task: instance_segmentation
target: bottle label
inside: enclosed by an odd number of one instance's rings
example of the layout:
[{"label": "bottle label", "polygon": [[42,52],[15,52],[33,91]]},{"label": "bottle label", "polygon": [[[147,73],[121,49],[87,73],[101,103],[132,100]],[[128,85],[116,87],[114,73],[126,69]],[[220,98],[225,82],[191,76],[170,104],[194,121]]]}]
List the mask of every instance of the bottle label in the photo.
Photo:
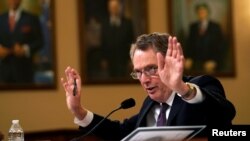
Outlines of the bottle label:
[{"label": "bottle label", "polygon": [[24,139],[23,138],[25,137],[23,137],[21,132],[12,132],[10,133],[9,134],[9,141],[23,141]]}]

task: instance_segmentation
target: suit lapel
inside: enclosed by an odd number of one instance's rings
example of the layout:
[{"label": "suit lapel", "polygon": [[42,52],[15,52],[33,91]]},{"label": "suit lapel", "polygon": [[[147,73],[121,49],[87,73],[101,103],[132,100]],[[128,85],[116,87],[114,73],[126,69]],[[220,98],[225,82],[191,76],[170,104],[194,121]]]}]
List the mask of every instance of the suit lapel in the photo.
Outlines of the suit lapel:
[{"label": "suit lapel", "polygon": [[20,29],[20,28],[22,25],[23,24],[22,20],[24,13],[23,15],[23,11],[21,11],[19,17],[16,22],[16,24],[14,30],[19,29]]},{"label": "suit lapel", "polygon": [[172,122],[174,118],[181,108],[182,108],[183,104],[183,100],[176,94],[174,99],[173,104],[171,108],[171,110],[169,114],[169,116],[167,120],[167,125],[171,125]]},{"label": "suit lapel", "polygon": [[[147,114],[154,104],[158,102],[156,102],[154,101],[149,98],[147,102],[146,102],[142,108],[141,112],[140,112],[136,126],[136,128],[139,127],[146,126],[146,120]],[[171,109],[169,116],[167,120],[167,125],[172,125],[172,123],[175,117],[180,110],[183,106],[183,102],[184,103],[182,99],[176,94]]]},{"label": "suit lapel", "polygon": [[142,112],[139,114],[138,120],[136,125],[136,129],[138,127],[146,126],[146,120],[147,114],[152,107],[156,102],[155,102],[151,100],[150,99],[147,103],[149,104],[143,104],[145,105],[141,108],[144,109],[140,111]]}]

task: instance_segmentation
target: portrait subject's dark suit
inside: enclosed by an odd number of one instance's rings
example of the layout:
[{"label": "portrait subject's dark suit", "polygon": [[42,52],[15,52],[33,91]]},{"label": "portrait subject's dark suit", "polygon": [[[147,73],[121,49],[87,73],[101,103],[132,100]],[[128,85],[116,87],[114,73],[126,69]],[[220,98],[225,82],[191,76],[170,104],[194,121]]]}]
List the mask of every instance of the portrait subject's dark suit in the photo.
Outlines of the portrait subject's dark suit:
[{"label": "portrait subject's dark suit", "polygon": [[[171,107],[169,116],[167,120],[167,126],[174,126],[197,125],[205,125],[208,127],[227,127],[232,125],[232,120],[235,115],[235,109],[233,104],[227,100],[226,101],[224,90],[222,86],[218,80],[213,78],[209,76],[205,76],[191,77],[184,77],[184,81],[187,82],[193,83],[199,86],[201,90],[205,97],[204,102],[195,104],[190,104],[181,99],[178,95],[175,95],[172,107]],[[97,128],[92,133],[104,139],[111,140],[119,140],[127,135],[138,127],[147,127],[146,119],[147,115],[156,102],[147,97],[144,102],[139,113],[121,123],[117,121],[106,120]],[[95,114],[94,119],[90,124],[90,125],[84,128],[83,127],[79,127],[83,132],[87,132],[97,124],[104,117]]]},{"label": "portrait subject's dark suit", "polygon": [[134,33],[132,21],[130,19],[123,17],[121,17],[120,21],[120,25],[114,25],[110,23],[110,19],[108,18],[104,19],[102,23],[102,44],[101,48],[102,52],[102,56],[108,63],[108,67],[109,75],[112,77],[123,77],[127,75],[128,74],[127,69],[128,64],[129,60],[129,56],[128,51],[129,53],[130,46],[134,39]]},{"label": "portrait subject's dark suit", "polygon": [[26,45],[27,45],[29,51],[28,55],[20,57],[16,56],[12,53],[5,57],[0,59],[0,82],[5,83],[32,83],[33,81],[34,67],[34,61],[33,63],[35,53],[43,46],[43,38],[39,18],[31,14],[24,11],[21,11],[19,20],[17,21],[16,22],[15,27],[13,31],[10,30],[9,23],[9,16],[8,12],[4,13],[0,16],[0,45],[1,45],[11,50],[15,44]]},{"label": "portrait subject's dark suit", "polygon": [[212,21],[208,21],[207,28],[203,30],[205,31],[201,31],[201,26],[200,22],[196,22],[191,24],[189,29],[189,33],[186,46],[184,48],[184,53],[186,54],[186,58],[190,58],[193,60],[194,64],[194,71],[202,71],[203,69],[203,64],[207,61],[212,60],[216,62],[217,66],[216,70],[220,70],[223,69],[223,60],[228,50],[228,46],[224,36],[222,32],[222,30],[219,24]]}]

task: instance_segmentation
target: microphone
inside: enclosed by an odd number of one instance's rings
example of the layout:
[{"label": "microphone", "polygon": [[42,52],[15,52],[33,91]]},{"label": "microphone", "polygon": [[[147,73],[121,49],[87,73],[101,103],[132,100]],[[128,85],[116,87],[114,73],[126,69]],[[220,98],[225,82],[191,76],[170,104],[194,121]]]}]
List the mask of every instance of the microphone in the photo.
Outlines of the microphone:
[{"label": "microphone", "polygon": [[117,109],[127,109],[132,107],[135,106],[135,100],[133,98],[129,98],[129,99],[124,100],[121,104],[120,108]]},{"label": "microphone", "polygon": [[83,138],[90,134],[92,132],[106,119],[113,113],[121,109],[127,109],[135,106],[135,100],[132,98],[130,98],[125,100],[121,103],[120,107],[119,107],[112,111],[98,123],[90,130],[86,133],[83,135],[79,137],[75,138],[72,140],[70,141],[79,141]]}]

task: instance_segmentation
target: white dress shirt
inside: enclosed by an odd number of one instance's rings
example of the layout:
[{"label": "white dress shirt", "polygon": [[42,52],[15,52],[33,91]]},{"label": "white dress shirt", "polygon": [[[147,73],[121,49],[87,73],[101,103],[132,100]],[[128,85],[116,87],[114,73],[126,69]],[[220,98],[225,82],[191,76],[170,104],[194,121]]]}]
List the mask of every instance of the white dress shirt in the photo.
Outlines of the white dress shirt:
[{"label": "white dress shirt", "polygon": [[[150,126],[156,126],[156,122],[159,114],[160,112],[160,107],[159,105],[155,105],[149,112],[149,114],[147,116],[147,125]],[[92,122],[93,118],[93,113],[89,111],[87,111],[87,114],[84,119],[80,120],[75,117],[74,119],[74,123],[80,126],[85,127],[89,125]],[[188,83],[191,85],[195,87],[196,89],[196,93],[195,97],[189,100],[182,99],[185,101],[189,103],[198,103],[203,101],[204,100],[204,96],[198,86],[192,83]],[[173,103],[174,97],[176,92],[172,92],[171,96],[170,96],[166,102],[169,106],[169,107],[166,111],[166,120],[168,117]],[[177,93],[178,97],[179,96],[181,95]]]}]

